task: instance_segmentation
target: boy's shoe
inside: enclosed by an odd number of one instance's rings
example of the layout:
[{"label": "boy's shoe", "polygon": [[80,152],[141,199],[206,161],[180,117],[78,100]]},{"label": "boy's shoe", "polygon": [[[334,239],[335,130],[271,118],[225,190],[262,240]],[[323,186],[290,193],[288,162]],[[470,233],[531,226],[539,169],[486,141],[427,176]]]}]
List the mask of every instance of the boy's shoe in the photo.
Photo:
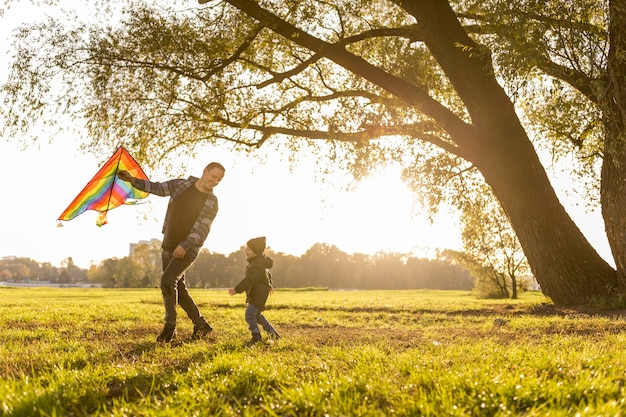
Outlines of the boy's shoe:
[{"label": "boy's shoe", "polygon": [[207,323],[205,322],[203,325],[199,326],[194,326],[194,328],[193,333],[191,337],[192,340],[196,340],[200,339],[209,334],[213,330],[211,326]]},{"label": "boy's shoe", "polygon": [[164,328],[160,334],[158,336],[156,340],[158,342],[163,342],[167,343],[169,342],[175,337],[176,333],[176,328],[170,324],[165,324]]},{"label": "boy's shoe", "polygon": [[262,342],[262,338],[261,338],[260,334],[253,333],[252,337],[247,343],[246,341],[246,346],[252,346],[258,343]]},{"label": "boy's shoe", "polygon": [[277,331],[273,331],[268,333],[268,338],[273,340],[277,340],[281,338],[282,337]]}]

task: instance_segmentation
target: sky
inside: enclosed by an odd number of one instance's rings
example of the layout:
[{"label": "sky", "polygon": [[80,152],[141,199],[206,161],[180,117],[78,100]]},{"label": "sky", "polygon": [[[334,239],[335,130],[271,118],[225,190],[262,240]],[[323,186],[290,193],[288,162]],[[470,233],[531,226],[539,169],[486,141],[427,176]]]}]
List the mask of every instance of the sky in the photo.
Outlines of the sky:
[{"label": "sky", "polygon": [[[399,181],[399,170],[384,171],[358,185],[354,191],[348,192],[331,185],[318,183],[308,164],[300,164],[291,171],[288,164],[279,160],[270,164],[261,164],[223,149],[208,150],[202,160],[182,161],[189,166],[185,175],[198,175],[209,161],[218,161],[226,167],[226,175],[214,191],[219,200],[219,211],[204,247],[213,252],[228,254],[239,249],[249,238],[265,235],[272,250],[299,256],[317,242],[330,243],[349,253],[374,253],[381,250],[432,256],[437,248],[454,246],[458,228],[453,222],[446,221],[431,226],[424,217],[414,215],[413,194]],[[0,190],[0,256],[26,257],[58,266],[63,259],[71,257],[76,265],[84,268],[103,259],[128,255],[129,243],[161,237],[161,226],[168,199],[152,195],[137,205],[124,205],[108,212],[108,225],[96,227],[96,212],[88,211],[59,227],[56,219],[96,172],[103,161],[92,155],[81,153],[72,141],[55,142],[23,151],[11,143],[0,143],[0,177],[5,179]],[[147,176],[155,182],[171,178],[159,173],[155,176],[147,169]]]},{"label": "sky", "polygon": [[[291,170],[285,156],[277,155],[267,163],[216,147],[205,149],[199,158],[180,160],[182,176],[199,176],[207,162],[218,161],[226,167],[226,176],[215,189],[220,209],[204,247],[213,252],[229,254],[240,249],[251,237],[266,236],[271,250],[299,256],[316,243],[333,244],[345,252],[373,254],[380,251],[411,253],[417,256],[432,257],[438,249],[461,249],[459,224],[453,214],[444,213],[431,225],[415,204],[415,195],[401,182],[399,168],[373,169],[371,177],[348,191],[332,183],[345,184],[344,178],[325,178],[317,173],[313,159],[301,161]],[[10,256],[25,257],[59,266],[64,259],[71,257],[75,264],[83,268],[107,258],[128,256],[130,243],[161,238],[161,226],[168,198],[150,196],[138,205],[118,207],[108,213],[108,224],[99,228],[95,224],[97,213],[88,211],[58,228],[56,219],[110,155],[84,154],[79,149],[82,138],[68,135],[41,142],[23,149],[16,138],[0,138],[0,257]],[[0,57],[0,83],[4,81],[8,71],[11,29],[20,23],[40,19],[37,8],[18,2],[7,9],[0,8]],[[563,198],[566,208],[601,255],[610,261],[610,254],[599,213],[585,211],[582,202]],[[152,181],[165,181],[171,177],[159,171],[145,172]]]}]

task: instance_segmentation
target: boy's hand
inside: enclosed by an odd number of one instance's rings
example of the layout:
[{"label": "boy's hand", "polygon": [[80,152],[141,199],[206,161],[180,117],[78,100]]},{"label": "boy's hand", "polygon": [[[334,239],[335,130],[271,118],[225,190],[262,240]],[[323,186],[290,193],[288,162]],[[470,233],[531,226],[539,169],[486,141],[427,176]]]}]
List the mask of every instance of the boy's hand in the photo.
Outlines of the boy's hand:
[{"label": "boy's hand", "polygon": [[232,296],[236,294],[236,292],[234,288],[229,288],[228,291],[228,293]]}]

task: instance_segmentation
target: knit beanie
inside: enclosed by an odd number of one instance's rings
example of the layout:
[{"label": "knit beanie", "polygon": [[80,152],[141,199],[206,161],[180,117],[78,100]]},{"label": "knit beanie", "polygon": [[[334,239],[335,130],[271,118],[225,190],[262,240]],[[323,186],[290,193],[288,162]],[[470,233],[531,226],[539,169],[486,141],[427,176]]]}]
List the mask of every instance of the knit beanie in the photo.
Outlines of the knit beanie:
[{"label": "knit beanie", "polygon": [[264,237],[258,237],[256,238],[251,239],[247,242],[247,246],[258,256],[262,255],[262,254],[266,247],[266,238]]}]

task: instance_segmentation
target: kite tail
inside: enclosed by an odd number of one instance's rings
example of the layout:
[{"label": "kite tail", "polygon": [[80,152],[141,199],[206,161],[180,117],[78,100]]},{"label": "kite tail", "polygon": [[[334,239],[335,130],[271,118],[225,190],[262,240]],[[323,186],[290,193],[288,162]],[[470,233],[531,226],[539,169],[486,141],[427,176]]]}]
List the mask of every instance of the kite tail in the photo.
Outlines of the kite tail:
[{"label": "kite tail", "polygon": [[99,213],[96,220],[96,224],[99,228],[100,227],[108,223],[107,216],[107,211],[105,211]]}]

